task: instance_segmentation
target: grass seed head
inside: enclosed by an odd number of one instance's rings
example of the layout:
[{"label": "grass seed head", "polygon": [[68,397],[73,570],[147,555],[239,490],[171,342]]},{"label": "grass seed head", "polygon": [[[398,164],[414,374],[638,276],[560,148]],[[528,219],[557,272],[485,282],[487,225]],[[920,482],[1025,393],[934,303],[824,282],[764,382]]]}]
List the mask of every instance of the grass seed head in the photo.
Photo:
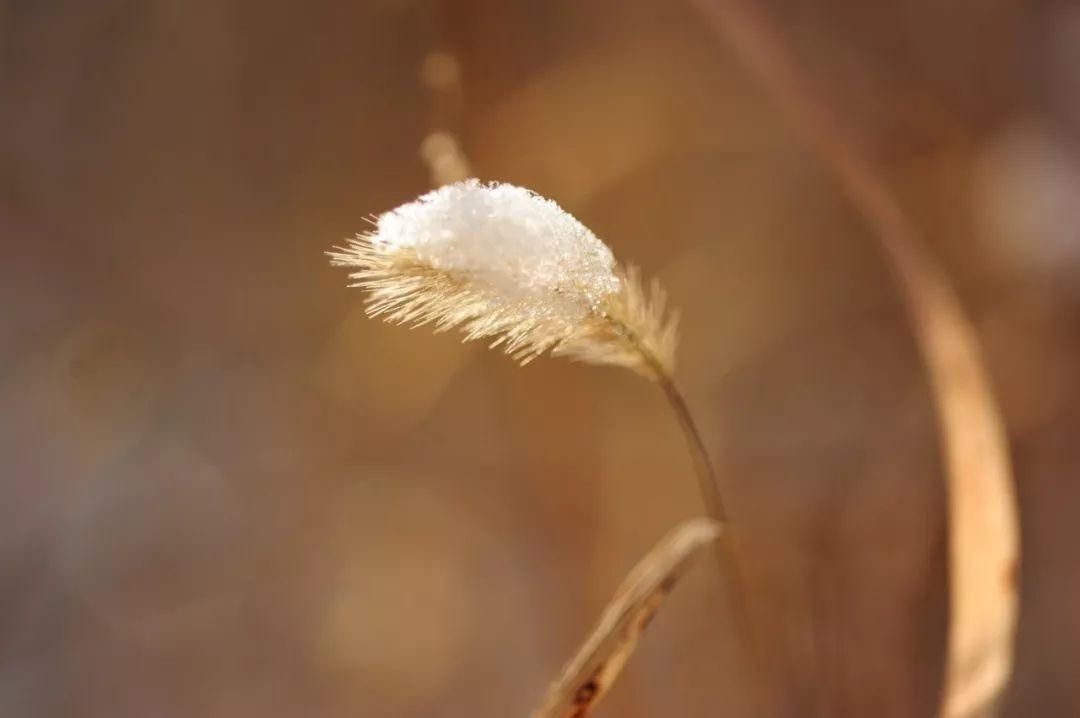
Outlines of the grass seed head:
[{"label": "grass seed head", "polygon": [[334,264],[351,268],[353,285],[368,290],[368,313],[397,323],[432,324],[439,330],[460,327],[468,339],[487,339],[524,364],[545,352],[591,363],[625,366],[652,377],[672,372],[676,340],[675,322],[664,314],[664,297],[657,284],[646,294],[636,271],[620,269],[609,248],[586,227],[552,201],[520,187],[471,179],[441,187],[378,217],[373,231],[360,234],[329,254]]}]

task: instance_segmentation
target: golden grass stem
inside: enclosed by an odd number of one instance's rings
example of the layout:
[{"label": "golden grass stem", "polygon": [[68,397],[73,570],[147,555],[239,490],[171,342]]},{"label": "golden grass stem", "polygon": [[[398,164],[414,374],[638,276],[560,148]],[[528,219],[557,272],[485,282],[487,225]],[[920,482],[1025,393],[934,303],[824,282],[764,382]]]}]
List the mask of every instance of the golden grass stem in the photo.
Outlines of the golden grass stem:
[{"label": "golden grass stem", "polygon": [[700,494],[708,515],[725,526],[728,522],[728,511],[720,489],[718,476],[704,443],[699,429],[680,390],[671,377],[660,376],[657,380],[671,407],[683,432],[696,474]]},{"label": "golden grass stem", "polygon": [[663,391],[676,417],[685,439],[694,467],[700,494],[708,515],[725,529],[725,536],[716,545],[722,572],[728,580],[727,593],[735,626],[742,644],[750,654],[753,669],[751,694],[759,711],[767,715],[772,714],[772,707],[768,699],[766,676],[768,669],[768,660],[750,609],[749,590],[740,541],[730,522],[727,506],[720,487],[718,474],[703,441],[702,435],[683,395],[672,377],[657,373],[656,382]]}]

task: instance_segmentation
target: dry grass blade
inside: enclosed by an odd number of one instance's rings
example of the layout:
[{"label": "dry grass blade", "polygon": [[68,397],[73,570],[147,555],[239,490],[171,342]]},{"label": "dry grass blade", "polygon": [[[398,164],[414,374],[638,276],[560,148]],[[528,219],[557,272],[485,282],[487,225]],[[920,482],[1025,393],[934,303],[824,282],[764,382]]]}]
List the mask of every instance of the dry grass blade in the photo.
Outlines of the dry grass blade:
[{"label": "dry grass blade", "polygon": [[701,518],[685,522],[671,532],[638,563],[624,581],[605,610],[596,626],[549,690],[540,708],[532,714],[532,718],[584,718],[606,693],[617,678],[653,615],[700,550],[716,541],[721,535],[721,526],[712,520]]},{"label": "dry grass blade", "polygon": [[881,178],[849,140],[836,114],[810,90],[811,86],[766,17],[751,0],[696,0],[717,30],[781,105],[874,231],[897,278],[932,384],[945,456],[949,513],[950,611],[945,681],[940,713],[945,718],[966,718],[991,712],[1011,672],[1018,599],[1015,582],[1019,551],[1015,499],[1002,423],[974,332],[947,278],[921,241],[918,231]]},{"label": "dry grass blade", "polygon": [[925,357],[935,389],[944,439],[948,477],[950,582],[950,618],[945,687],[941,711],[942,718],[967,718],[981,715],[992,708],[1011,675],[1018,600],[1016,580],[1019,547],[1015,501],[1003,429],[972,330],[950,292],[940,285],[940,277],[918,275],[916,313],[921,317],[920,328]]}]

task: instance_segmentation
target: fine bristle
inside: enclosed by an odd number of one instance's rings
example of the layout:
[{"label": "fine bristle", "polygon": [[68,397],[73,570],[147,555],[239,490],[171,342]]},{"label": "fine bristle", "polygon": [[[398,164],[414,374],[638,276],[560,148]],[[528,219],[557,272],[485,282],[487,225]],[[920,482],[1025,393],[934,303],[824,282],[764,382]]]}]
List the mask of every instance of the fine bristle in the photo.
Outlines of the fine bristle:
[{"label": "fine bristle", "polygon": [[468,340],[485,338],[524,364],[545,352],[591,363],[625,366],[650,376],[672,372],[676,340],[675,321],[664,317],[664,295],[655,282],[647,295],[636,270],[622,273],[608,248],[587,228],[553,202],[516,186],[467,180],[434,191],[378,217],[373,231],[358,236],[329,254],[334,264],[352,268],[353,285],[368,290],[368,314],[416,326],[432,323],[438,332],[459,326]]}]

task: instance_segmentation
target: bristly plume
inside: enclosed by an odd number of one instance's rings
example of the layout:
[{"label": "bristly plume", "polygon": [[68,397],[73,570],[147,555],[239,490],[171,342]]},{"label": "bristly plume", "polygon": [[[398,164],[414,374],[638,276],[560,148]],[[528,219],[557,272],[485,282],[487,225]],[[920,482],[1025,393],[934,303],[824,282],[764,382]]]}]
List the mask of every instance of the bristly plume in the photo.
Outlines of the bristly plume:
[{"label": "bristly plume", "polygon": [[368,313],[396,323],[434,324],[437,332],[460,326],[468,340],[487,338],[523,364],[545,352],[589,363],[624,366],[657,380],[672,375],[677,341],[676,317],[664,314],[664,294],[655,280],[647,294],[635,269],[621,270],[608,247],[581,223],[550,200],[517,186],[470,179],[434,190],[377,218],[374,231],[358,235],[329,254],[333,264],[352,268],[353,285],[368,290]]}]

